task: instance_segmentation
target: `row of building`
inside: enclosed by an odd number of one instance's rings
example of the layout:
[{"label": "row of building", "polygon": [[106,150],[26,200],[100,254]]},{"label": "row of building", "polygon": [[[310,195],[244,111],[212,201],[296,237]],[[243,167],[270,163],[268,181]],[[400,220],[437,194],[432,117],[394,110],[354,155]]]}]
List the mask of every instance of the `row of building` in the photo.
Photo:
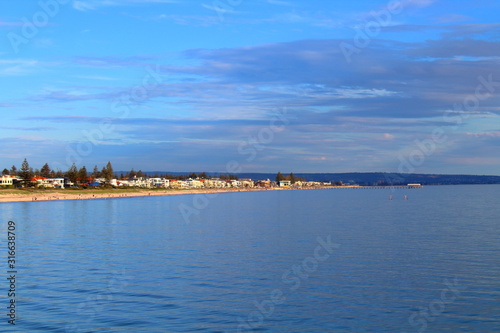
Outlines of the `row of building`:
[{"label": "row of building", "polygon": [[[315,182],[296,182],[293,184],[288,180],[283,180],[279,182],[268,180],[270,179],[254,181],[251,179],[223,180],[218,178],[204,179],[194,179],[180,180],[161,178],[152,178],[135,177],[126,179],[113,179],[109,181],[110,185],[117,187],[161,188],[187,189],[206,188],[249,188],[258,187],[262,188],[283,187],[290,187],[294,188],[326,186],[331,185],[331,183]],[[32,187],[58,188],[63,189],[69,187],[80,185],[95,187],[105,184],[106,180],[103,178],[94,179],[90,178],[78,181],[77,184],[71,182],[66,178],[55,178],[33,177],[28,181]],[[0,181],[0,186],[14,186],[19,187],[28,185],[21,179],[14,176],[1,176]]]}]

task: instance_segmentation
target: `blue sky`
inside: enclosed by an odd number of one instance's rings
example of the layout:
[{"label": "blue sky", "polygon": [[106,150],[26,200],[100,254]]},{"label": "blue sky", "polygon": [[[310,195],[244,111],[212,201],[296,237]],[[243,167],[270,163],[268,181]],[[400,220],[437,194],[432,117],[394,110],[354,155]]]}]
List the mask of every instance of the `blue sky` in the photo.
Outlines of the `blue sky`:
[{"label": "blue sky", "polygon": [[313,172],[385,171],[390,172],[455,173],[500,175],[500,44],[499,1],[451,1],[443,0],[355,1],[218,0],[214,1],[138,0],[32,0],[0,4],[0,109],[2,113],[0,167],[20,166],[25,156],[35,169],[47,162],[52,168],[65,170],[74,162],[79,166],[103,166],[109,159],[117,170],[135,169],[172,171]]}]

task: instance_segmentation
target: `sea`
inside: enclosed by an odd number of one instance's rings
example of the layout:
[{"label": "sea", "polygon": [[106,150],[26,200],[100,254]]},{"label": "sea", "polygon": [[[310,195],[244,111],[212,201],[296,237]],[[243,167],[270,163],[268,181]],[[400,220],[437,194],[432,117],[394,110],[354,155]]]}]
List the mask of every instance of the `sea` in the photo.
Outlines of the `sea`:
[{"label": "sea", "polygon": [[500,185],[458,185],[454,186],[426,186],[422,188],[328,189],[268,191],[68,201],[0,203],[0,332],[291,332],[500,332]]}]

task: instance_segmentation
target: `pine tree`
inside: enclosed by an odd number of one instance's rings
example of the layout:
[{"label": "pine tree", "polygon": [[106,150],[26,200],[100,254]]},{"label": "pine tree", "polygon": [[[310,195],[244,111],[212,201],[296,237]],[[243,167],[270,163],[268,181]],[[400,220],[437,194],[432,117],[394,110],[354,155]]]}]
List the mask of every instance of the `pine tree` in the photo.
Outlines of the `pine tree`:
[{"label": "pine tree", "polygon": [[285,180],[285,176],[280,172],[279,171],[276,177],[276,182],[281,182],[279,181]]},{"label": "pine tree", "polygon": [[17,175],[17,168],[13,165],[10,170],[10,175],[15,176]]},{"label": "pine tree", "polygon": [[4,176],[9,175],[9,170],[5,168],[4,168],[2,172],[2,176],[3,174]]},{"label": "pine tree", "polygon": [[51,169],[47,163],[45,163],[41,169],[40,172],[40,174],[42,177],[49,178],[51,173]]},{"label": "pine tree", "polygon": [[138,175],[137,174],[137,173],[134,169],[133,167],[130,172],[128,174],[128,178],[133,178]]},{"label": "pine tree", "polygon": [[68,170],[66,173],[66,177],[73,183],[76,184],[78,176],[78,171],[75,164],[73,162],[73,164]]},{"label": "pine tree", "polygon": [[101,173],[98,168],[96,164],[95,166],[92,173],[92,178],[97,179],[95,178],[100,178],[102,176]]},{"label": "pine tree", "polygon": [[25,158],[23,162],[21,167],[21,171],[19,174],[20,177],[26,182],[31,178],[30,175],[30,167],[28,162],[26,158]]},{"label": "pine tree", "polygon": [[104,170],[104,176],[107,182],[114,178],[114,174],[113,169],[111,164],[112,163],[108,161],[108,162]]},{"label": "pine tree", "polygon": [[86,183],[87,181],[88,174],[87,170],[85,166],[82,166],[78,172],[78,178],[80,181],[80,183]]}]

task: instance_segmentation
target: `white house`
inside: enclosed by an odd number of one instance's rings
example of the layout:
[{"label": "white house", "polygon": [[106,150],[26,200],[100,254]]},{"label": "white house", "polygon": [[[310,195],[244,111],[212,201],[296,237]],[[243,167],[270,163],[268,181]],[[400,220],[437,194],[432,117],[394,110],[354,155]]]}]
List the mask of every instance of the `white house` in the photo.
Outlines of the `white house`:
[{"label": "white house", "polygon": [[246,188],[250,188],[254,187],[254,181],[253,183],[252,179],[240,179],[241,186]]},{"label": "white house", "polygon": [[192,188],[201,188],[203,187],[203,183],[199,180],[195,179],[189,179],[187,180],[186,181],[187,187]]},{"label": "white house", "polygon": [[160,187],[167,188],[170,186],[170,182],[169,179],[161,178],[150,178],[149,181],[150,186],[153,187]]},{"label": "white house", "polygon": [[48,178],[47,180],[46,178],[46,183],[50,185],[50,187],[64,189],[64,178]]},{"label": "white house", "polygon": [[290,187],[291,183],[291,181],[287,180],[283,180],[279,181],[279,186],[282,187]]},{"label": "white house", "polygon": [[0,181],[0,186],[12,186],[13,184],[13,179],[15,179],[11,176],[7,175],[5,176],[1,176]]},{"label": "white house", "polygon": [[231,187],[236,188],[237,188],[241,187],[242,183],[238,180],[230,180]]}]

